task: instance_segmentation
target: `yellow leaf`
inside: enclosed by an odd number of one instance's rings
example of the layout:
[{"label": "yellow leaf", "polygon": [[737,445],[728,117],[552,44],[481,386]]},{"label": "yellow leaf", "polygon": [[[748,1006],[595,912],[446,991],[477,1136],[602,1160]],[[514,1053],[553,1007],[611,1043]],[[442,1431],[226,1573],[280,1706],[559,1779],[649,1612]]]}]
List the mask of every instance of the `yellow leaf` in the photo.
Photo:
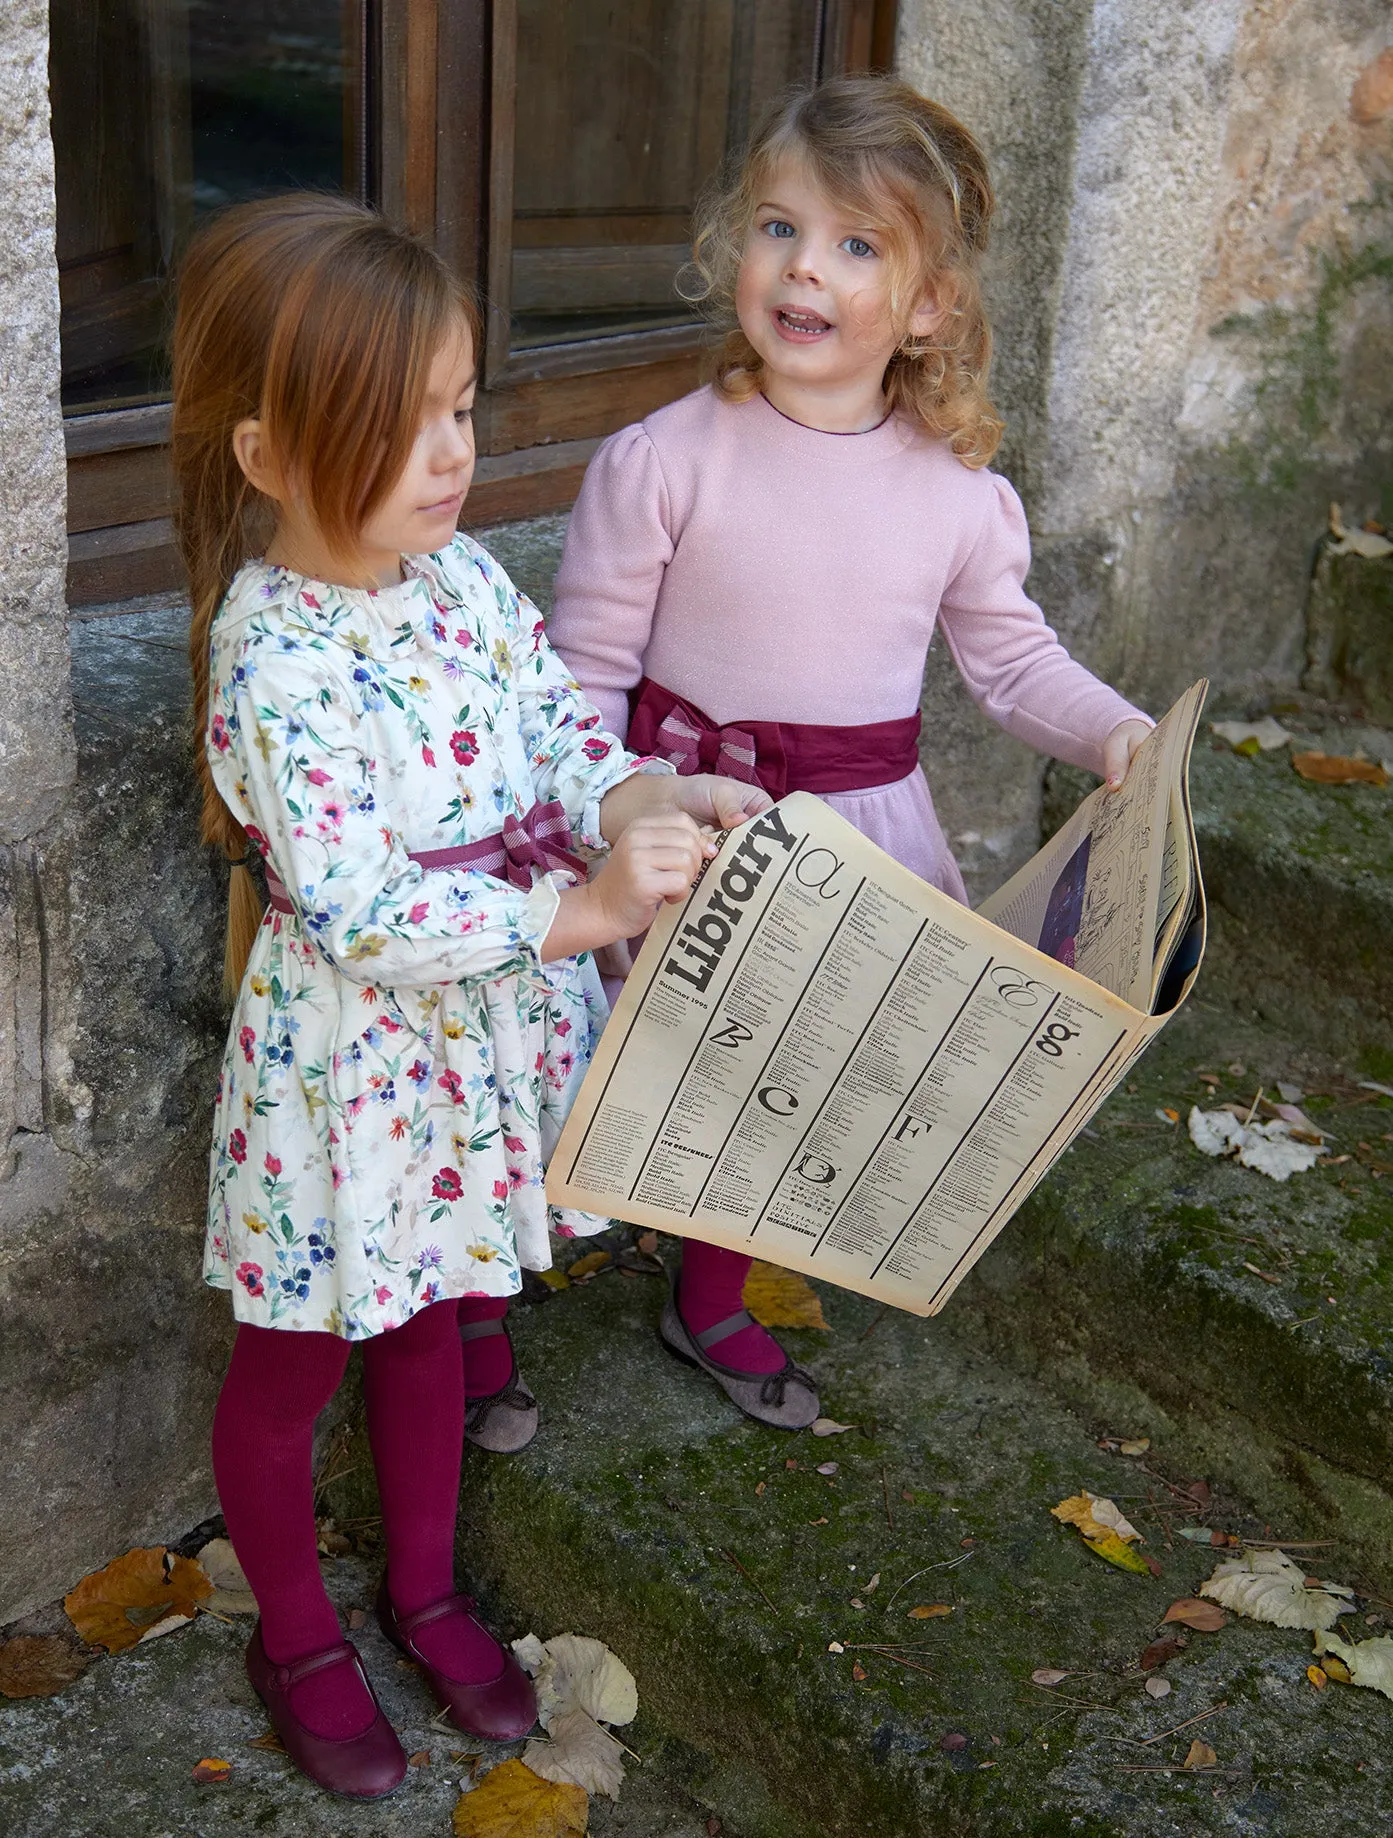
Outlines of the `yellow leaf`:
[{"label": "yellow leaf", "polygon": [[1316,1636],[1317,1652],[1328,1675],[1339,1682],[1373,1688],[1393,1700],[1393,1637],[1383,1636],[1359,1642],[1346,1642],[1335,1634],[1327,1632]]},{"label": "yellow leaf", "polygon": [[1098,1538],[1085,1538],[1088,1548],[1118,1568],[1140,1575],[1151,1575],[1150,1568],[1143,1557],[1115,1533],[1108,1531]]},{"label": "yellow leaf", "polygon": [[1318,1690],[1325,1688],[1328,1682],[1328,1674],[1319,1665],[1313,1664],[1307,1667],[1306,1675],[1311,1684]]},{"label": "yellow leaf", "polygon": [[756,1260],[744,1284],[743,1301],[750,1314],[765,1328],[807,1328],[828,1329],[819,1298],[802,1275]]},{"label": "yellow leaf", "polygon": [[191,1772],[192,1779],[198,1784],[223,1784],[229,1779],[231,1772],[231,1764],[222,1758],[204,1758],[197,1762]]},{"label": "yellow leaf", "polygon": [[[1147,1453],[1150,1447],[1150,1439],[1145,1437],[1122,1440],[1119,1445],[1119,1450],[1122,1455],[1129,1457],[1139,1457]],[[1176,1113],[1167,1113],[1176,1121]]]},{"label": "yellow leaf", "polygon": [[568,1274],[554,1267],[537,1273],[541,1282],[552,1291],[561,1291],[570,1286],[570,1280]]},{"label": "yellow leaf", "polygon": [[64,1607],[77,1631],[89,1645],[100,1645],[115,1654],[164,1629],[170,1618],[193,1618],[198,1603],[212,1595],[214,1586],[197,1562],[168,1554],[164,1547],[135,1548],[103,1569],[84,1578],[64,1599]]},{"label": "yellow leaf", "polygon": [[588,1823],[588,1795],[575,1784],[545,1781],[518,1759],[511,1759],[490,1771],[476,1788],[461,1796],[455,1805],[452,1822],[455,1838],[584,1838]]},{"label": "yellow leaf", "polygon": [[912,1608],[908,1611],[909,1618],[924,1619],[945,1617],[950,1615],[954,1612],[951,1605],[938,1603],[926,1605],[919,1605]]},{"label": "yellow leaf", "polygon": [[1085,1490],[1059,1503],[1050,1512],[1063,1522],[1076,1525],[1087,1540],[1100,1540],[1110,1533],[1125,1542],[1139,1541],[1141,1536],[1110,1499],[1092,1494]]},{"label": "yellow leaf", "polygon": [[609,1252],[598,1250],[583,1255],[568,1266],[567,1273],[570,1280],[575,1281],[595,1273],[609,1265],[612,1260]]},{"label": "yellow leaf", "polygon": [[1215,1750],[1200,1738],[1194,1738],[1182,1766],[1188,1770],[1210,1768],[1217,1765],[1218,1758]]}]

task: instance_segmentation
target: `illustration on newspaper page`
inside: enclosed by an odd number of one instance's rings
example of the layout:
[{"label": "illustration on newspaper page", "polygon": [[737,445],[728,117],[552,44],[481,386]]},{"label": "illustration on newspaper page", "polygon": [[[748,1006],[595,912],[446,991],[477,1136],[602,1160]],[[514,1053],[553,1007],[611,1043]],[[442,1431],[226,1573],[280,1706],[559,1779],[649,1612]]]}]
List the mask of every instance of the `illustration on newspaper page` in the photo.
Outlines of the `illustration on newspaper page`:
[{"label": "illustration on newspaper page", "polygon": [[921,1314],[934,1314],[1192,986],[1204,947],[1205,908],[1188,798],[1187,763],[1206,686],[1196,683],[1141,745],[1120,791],[1095,791],[1043,850],[975,914],[915,877],[809,793],[795,793],[729,835],[682,905],[667,908],[649,932],[555,1151],[547,1181],[551,1201],[740,1250]]}]

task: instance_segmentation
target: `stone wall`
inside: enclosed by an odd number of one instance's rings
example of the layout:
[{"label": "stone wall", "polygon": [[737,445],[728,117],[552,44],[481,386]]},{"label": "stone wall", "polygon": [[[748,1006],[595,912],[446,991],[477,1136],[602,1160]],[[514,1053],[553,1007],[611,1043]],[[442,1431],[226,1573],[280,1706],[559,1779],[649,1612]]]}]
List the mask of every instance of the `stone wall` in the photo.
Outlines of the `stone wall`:
[{"label": "stone wall", "polygon": [[[1000,463],[1022,490],[1037,535],[1033,591],[1082,658],[1157,707],[1201,669],[1236,694],[1297,681],[1310,554],[1332,497],[1356,519],[1374,509],[1389,469],[1393,356],[1389,211],[1393,90],[1387,6],[1374,0],[901,0],[901,69],[960,113],[987,144],[1002,198],[990,283],[998,339],[997,394],[1010,426]],[[198,843],[187,743],[183,613],[174,601],[72,624],[72,675],[62,597],[63,499],[52,171],[44,90],[47,19],[37,0],[13,0],[0,24],[0,520],[0,1425],[0,1622],[44,1600],[131,1543],[173,1536],[213,1507],[206,1430],[231,1331],[225,1300],[199,1284],[205,1150],[223,1016],[216,997],[224,885]],[[1035,845],[1043,763],[980,718],[937,646],[926,677],[926,760],[946,827],[977,890],[994,883]],[[557,517],[483,534],[521,583],[544,599],[565,526]]]},{"label": "stone wall", "polygon": [[[1202,672],[1232,696],[1295,684],[1303,662],[1303,611],[1313,554],[1332,499],[1357,516],[1393,512],[1393,30],[1384,0],[993,0],[967,9],[949,0],[901,0],[899,64],[904,76],[957,111],[987,146],[1001,199],[989,291],[998,338],[995,387],[1009,427],[999,464],[1022,492],[1035,534],[1031,589],[1073,651],[1127,692],[1158,710]],[[926,696],[928,765],[944,820],[978,889],[1019,858],[1035,831],[1038,763],[974,719],[942,659],[931,660]]]}]

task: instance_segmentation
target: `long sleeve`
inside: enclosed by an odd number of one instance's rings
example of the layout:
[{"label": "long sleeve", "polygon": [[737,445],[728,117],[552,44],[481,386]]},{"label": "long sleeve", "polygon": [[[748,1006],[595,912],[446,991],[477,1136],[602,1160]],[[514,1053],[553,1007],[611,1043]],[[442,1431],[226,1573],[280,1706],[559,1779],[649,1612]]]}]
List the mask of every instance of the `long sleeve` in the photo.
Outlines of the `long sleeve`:
[{"label": "long sleeve", "polygon": [[550,627],[551,641],[598,710],[607,729],[622,738],[628,733],[628,692],[640,679],[664,572],[674,553],[670,499],[657,454],[647,432],[636,424],[607,440],[591,461],[569,523]]},{"label": "long sleeve", "polygon": [[376,805],[374,767],[362,726],[327,656],[312,651],[247,649],[234,653],[235,667],[216,676],[208,753],[217,785],[282,879],[314,948],[345,978],[361,984],[420,987],[523,973],[541,976],[541,949],[560,900],[554,876],[525,892],[478,870],[422,870]]},{"label": "long sleeve", "polygon": [[978,706],[1014,736],[1041,751],[1094,772],[1101,771],[1103,741],[1118,724],[1129,719],[1151,720],[1071,657],[1022,586],[1031,561],[1026,517],[1016,493],[1006,480],[990,474],[994,494],[976,541],[943,594],[938,621],[954,660]]},{"label": "long sleeve", "polygon": [[637,772],[668,774],[673,769],[657,760],[638,761],[624,750],[622,739],[603,724],[601,711],[589,700],[548,639],[541,614],[531,600],[521,594],[496,560],[466,538],[455,545],[450,561],[480,567],[493,591],[505,626],[513,685],[518,701],[521,731],[537,802],[559,801],[581,846],[594,853],[608,849],[600,829],[599,806],[607,791]]}]

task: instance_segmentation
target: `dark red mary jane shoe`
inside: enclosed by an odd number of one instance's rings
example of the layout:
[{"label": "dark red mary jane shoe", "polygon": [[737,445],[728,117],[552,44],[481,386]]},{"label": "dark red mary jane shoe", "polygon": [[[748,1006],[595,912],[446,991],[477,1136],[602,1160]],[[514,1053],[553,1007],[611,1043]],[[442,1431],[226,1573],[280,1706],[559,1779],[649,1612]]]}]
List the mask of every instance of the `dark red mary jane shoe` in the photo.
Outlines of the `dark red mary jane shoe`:
[{"label": "dark red mary jane shoe", "polygon": [[245,1654],[248,1676],[289,1756],[308,1777],[333,1794],[362,1799],[375,1799],[390,1794],[403,1783],[408,1761],[395,1732],[379,1707],[373,1722],[361,1733],[343,1740],[315,1735],[299,1721],[291,1705],[292,1688],[316,1673],[340,1664],[356,1665],[371,1698],[376,1702],[356,1648],[347,1642],[282,1666],[271,1661],[265,1652],[259,1620]]},{"label": "dark red mary jane shoe", "polygon": [[416,1647],[413,1636],[425,1626],[452,1615],[464,1615],[492,1640],[473,1612],[474,1600],[458,1593],[405,1616],[399,1616],[389,1597],[385,1576],[378,1595],[376,1613],[385,1636],[422,1669],[439,1704],[458,1728],[480,1739],[506,1742],[529,1734],[537,1718],[534,1686],[511,1652],[499,1646],[499,1669],[494,1677],[482,1683],[454,1680],[431,1663]]}]

